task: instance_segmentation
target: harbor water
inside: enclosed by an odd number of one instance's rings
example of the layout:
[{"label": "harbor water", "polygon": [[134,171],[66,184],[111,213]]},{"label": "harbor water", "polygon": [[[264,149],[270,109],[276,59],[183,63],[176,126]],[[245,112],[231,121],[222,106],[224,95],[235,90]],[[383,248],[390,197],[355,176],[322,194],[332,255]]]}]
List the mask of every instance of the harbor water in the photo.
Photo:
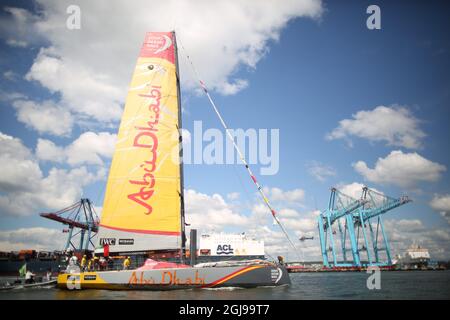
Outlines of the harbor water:
[{"label": "harbor water", "polygon": [[[315,299],[450,299],[450,270],[442,271],[382,271],[380,279],[381,288],[369,290],[366,283],[370,275],[364,272],[335,272],[313,273],[295,273],[291,274],[292,285],[287,287],[280,287],[245,289],[230,288],[220,289],[198,289],[167,291],[119,291],[97,290],[67,291],[54,288],[46,288],[14,289],[6,291],[0,291],[0,300],[13,299],[25,300],[44,299],[58,300],[63,299],[106,299],[111,300],[120,299],[143,300],[172,299],[207,300],[211,299],[238,300],[252,299],[257,300],[288,299],[308,300]],[[3,283],[14,279],[3,277],[0,281]]]}]

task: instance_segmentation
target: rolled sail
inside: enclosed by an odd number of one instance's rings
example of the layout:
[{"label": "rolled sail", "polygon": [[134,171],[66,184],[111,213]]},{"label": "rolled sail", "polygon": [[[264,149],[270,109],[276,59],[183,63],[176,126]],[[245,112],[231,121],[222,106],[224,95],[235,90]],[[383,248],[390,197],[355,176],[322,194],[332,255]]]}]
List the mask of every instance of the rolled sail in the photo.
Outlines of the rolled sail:
[{"label": "rolled sail", "polygon": [[98,239],[100,247],[108,244],[110,253],[129,252],[138,252],[152,250],[176,249],[181,247],[181,191],[180,168],[178,156],[179,148],[179,112],[175,58],[174,34],[169,32],[151,32],[146,34],[131,82],[118,134],[117,141],[108,179],[101,218]]}]

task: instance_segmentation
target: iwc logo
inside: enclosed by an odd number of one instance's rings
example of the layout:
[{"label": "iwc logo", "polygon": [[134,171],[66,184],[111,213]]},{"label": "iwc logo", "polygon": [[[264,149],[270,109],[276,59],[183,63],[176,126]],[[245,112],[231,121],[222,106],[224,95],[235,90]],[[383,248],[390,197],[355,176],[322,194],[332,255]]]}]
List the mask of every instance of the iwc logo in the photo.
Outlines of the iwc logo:
[{"label": "iwc logo", "polygon": [[116,239],[114,238],[100,238],[100,245],[103,246],[107,245],[112,246],[114,246],[116,243]]}]

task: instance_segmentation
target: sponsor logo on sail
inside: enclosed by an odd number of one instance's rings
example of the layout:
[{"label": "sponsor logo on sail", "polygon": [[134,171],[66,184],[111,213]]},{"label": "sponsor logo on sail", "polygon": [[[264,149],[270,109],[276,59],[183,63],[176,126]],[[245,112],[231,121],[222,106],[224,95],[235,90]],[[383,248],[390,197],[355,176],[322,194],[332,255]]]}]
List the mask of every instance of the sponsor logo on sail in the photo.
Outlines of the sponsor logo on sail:
[{"label": "sponsor logo on sail", "polygon": [[149,94],[138,94],[145,99],[143,100],[148,102],[147,110],[149,111],[148,120],[145,126],[137,126],[136,128],[137,132],[133,140],[133,148],[141,148],[148,149],[149,153],[149,157],[140,166],[139,174],[143,177],[139,180],[134,179],[129,181],[130,184],[135,185],[137,189],[135,193],[128,194],[127,198],[145,208],[144,214],[147,215],[152,214],[153,208],[150,202],[155,190],[155,186],[156,182],[154,174],[156,167],[158,152],[158,146],[159,142],[157,133],[159,129],[160,113],[160,102],[162,95],[160,86],[152,86],[149,90]]},{"label": "sponsor logo on sail", "polygon": [[119,245],[134,245],[134,239],[119,239]]},{"label": "sponsor logo on sail", "polygon": [[146,38],[145,42],[145,46],[147,50],[153,51],[154,54],[158,54],[166,50],[171,47],[172,43],[172,39],[169,36],[165,35],[161,35],[156,33],[152,33]]}]

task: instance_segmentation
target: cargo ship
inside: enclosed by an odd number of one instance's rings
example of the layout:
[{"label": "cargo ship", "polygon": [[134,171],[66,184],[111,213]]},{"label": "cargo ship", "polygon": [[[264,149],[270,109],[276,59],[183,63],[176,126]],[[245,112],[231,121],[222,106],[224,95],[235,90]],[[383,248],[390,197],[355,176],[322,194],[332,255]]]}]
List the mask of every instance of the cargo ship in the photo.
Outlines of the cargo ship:
[{"label": "cargo ship", "polygon": [[394,263],[398,268],[403,269],[417,269],[426,268],[430,265],[431,261],[432,263],[430,254],[427,248],[421,247],[423,246],[412,244],[406,251],[404,255],[399,255]]},{"label": "cargo ship", "polygon": [[253,238],[243,233],[239,234],[219,233],[205,233],[200,235],[197,262],[209,262],[229,260],[242,260],[265,259],[264,241]]},{"label": "cargo ship", "polygon": [[53,272],[57,272],[63,268],[65,264],[65,257],[62,251],[38,251],[30,249],[7,252],[0,251],[0,276],[14,276],[18,275],[18,270],[25,264],[27,264],[27,269],[31,270],[36,273],[46,273],[49,269]]}]

